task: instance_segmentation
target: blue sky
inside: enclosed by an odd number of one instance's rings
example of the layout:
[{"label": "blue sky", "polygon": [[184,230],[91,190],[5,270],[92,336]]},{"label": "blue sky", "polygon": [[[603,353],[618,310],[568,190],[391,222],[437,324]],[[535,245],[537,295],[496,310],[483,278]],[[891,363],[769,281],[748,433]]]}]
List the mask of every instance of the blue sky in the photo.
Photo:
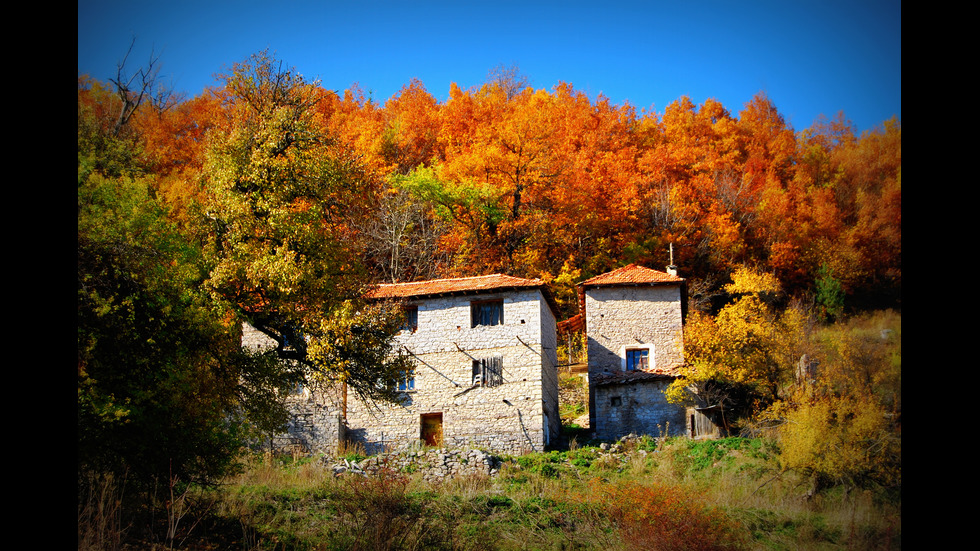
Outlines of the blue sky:
[{"label": "blue sky", "polygon": [[896,0],[674,1],[649,0],[645,2],[601,1],[385,1],[350,2],[294,0],[271,2],[212,0],[150,2],[143,0],[78,0],[78,72],[104,81],[111,77],[134,37],[136,42],[127,66],[135,67],[149,59],[151,50],[160,56],[161,76],[189,97],[218,84],[215,74],[265,48],[307,77],[319,78],[325,88],[343,91],[356,83],[381,104],[416,77],[439,101],[446,101],[452,81],[465,88],[481,85],[492,67],[517,65],[535,87],[549,90],[563,80],[594,98],[600,93],[619,106],[623,103],[662,114],[666,106],[685,94],[698,104],[713,97],[736,115],[757,92],[765,92],[794,130],[806,129],[820,113],[832,119],[841,109],[861,132],[901,114],[901,2]]}]

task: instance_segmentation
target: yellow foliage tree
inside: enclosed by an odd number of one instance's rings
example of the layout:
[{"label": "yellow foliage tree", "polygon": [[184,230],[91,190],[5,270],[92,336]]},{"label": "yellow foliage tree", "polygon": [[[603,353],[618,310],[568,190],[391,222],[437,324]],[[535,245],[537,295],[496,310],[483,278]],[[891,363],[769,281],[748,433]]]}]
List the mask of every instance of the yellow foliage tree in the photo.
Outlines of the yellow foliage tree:
[{"label": "yellow foliage tree", "polygon": [[824,485],[842,485],[846,488],[872,486],[901,487],[901,452],[900,421],[901,405],[900,318],[890,312],[831,326],[822,332],[820,342],[820,364],[815,374],[798,382],[786,400],[775,403],[763,416],[779,422],[774,431],[780,445],[782,467],[811,476],[811,494]]},{"label": "yellow foliage tree", "polygon": [[741,266],[732,275],[733,282],[724,289],[739,298],[722,309],[715,318],[695,312],[689,319],[685,331],[685,365],[680,369],[681,375],[667,390],[667,399],[675,403],[690,402],[692,393],[701,406],[718,406],[721,413],[721,421],[729,430],[733,420],[748,418],[764,410],[778,399],[781,386],[790,376],[794,362],[802,350],[807,321],[804,313],[793,307],[780,314],[772,306],[772,302],[781,290],[775,276]]},{"label": "yellow foliage tree", "polygon": [[794,469],[812,477],[811,494],[824,485],[842,485],[848,488],[860,486],[865,487],[873,483],[891,487],[901,482],[901,442],[887,413],[881,405],[866,395],[853,394],[837,395],[812,392],[799,392],[793,396],[790,409],[786,412],[777,433],[780,446],[780,461],[783,469]]},{"label": "yellow foliage tree", "polygon": [[406,362],[397,355],[392,338],[400,325],[395,312],[354,306],[366,280],[355,229],[363,220],[373,185],[322,125],[318,87],[291,69],[286,69],[266,51],[233,66],[226,84],[234,101],[231,124],[214,130],[203,177],[208,195],[208,222],[204,257],[211,269],[204,286],[216,300],[235,310],[244,320],[277,343],[276,352],[281,359],[298,362],[310,379],[342,380],[362,398],[394,400],[392,387],[406,369]]}]

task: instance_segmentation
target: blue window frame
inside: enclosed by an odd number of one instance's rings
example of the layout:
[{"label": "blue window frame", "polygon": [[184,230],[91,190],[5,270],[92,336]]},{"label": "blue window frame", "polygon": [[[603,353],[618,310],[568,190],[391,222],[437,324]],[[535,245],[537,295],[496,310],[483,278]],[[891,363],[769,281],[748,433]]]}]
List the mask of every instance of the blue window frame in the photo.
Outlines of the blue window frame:
[{"label": "blue window frame", "polygon": [[398,391],[410,391],[415,389],[415,382],[414,373],[406,373],[399,382],[398,387]]},{"label": "blue window frame", "polygon": [[649,349],[632,349],[626,351],[626,371],[639,370],[646,370],[649,365]]}]

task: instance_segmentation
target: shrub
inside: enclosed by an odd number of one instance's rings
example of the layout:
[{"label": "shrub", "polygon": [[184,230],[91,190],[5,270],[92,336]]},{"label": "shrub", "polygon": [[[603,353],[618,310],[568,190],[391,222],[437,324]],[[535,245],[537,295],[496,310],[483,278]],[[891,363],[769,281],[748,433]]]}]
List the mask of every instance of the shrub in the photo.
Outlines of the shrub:
[{"label": "shrub", "polygon": [[564,452],[552,451],[545,453],[534,453],[525,455],[516,459],[517,463],[523,469],[531,473],[538,474],[546,478],[558,478],[562,470],[560,464],[564,462],[566,455]]},{"label": "shrub", "polygon": [[815,398],[800,403],[786,415],[786,421],[779,433],[782,452],[780,458],[783,468],[796,469],[814,476],[814,491],[823,486],[842,484],[846,487],[901,487],[901,440],[892,431],[885,411],[871,400],[853,396]]},{"label": "shrub", "polygon": [[681,440],[678,448],[673,452],[677,454],[677,467],[682,471],[694,474],[702,472],[714,467],[721,461],[725,461],[731,451],[739,450],[750,447],[749,440],[739,437],[729,437],[720,439],[695,441],[691,440]]},{"label": "shrub", "polygon": [[578,448],[574,450],[570,450],[567,454],[568,459],[571,465],[581,468],[587,468],[591,466],[592,462],[596,460],[599,456],[598,449],[593,447],[587,447],[585,448]]},{"label": "shrub", "polygon": [[727,517],[721,509],[707,505],[697,496],[689,494],[679,488],[670,486],[646,486],[635,483],[624,483],[617,486],[595,487],[592,495],[599,495],[610,518],[616,524],[627,547],[637,549],[683,551],[717,550],[735,550],[745,548],[743,531],[739,523]]}]

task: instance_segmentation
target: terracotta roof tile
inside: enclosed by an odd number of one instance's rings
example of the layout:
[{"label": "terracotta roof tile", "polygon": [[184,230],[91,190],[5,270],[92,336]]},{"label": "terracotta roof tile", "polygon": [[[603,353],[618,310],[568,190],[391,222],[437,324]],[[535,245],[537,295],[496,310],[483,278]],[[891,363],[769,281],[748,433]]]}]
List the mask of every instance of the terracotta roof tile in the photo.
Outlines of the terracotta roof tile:
[{"label": "terracotta roof tile", "polygon": [[500,274],[481,276],[440,279],[434,280],[376,285],[367,291],[364,296],[368,299],[406,299],[458,294],[469,294],[510,290],[525,288],[529,289],[536,288],[540,289],[553,314],[557,316],[558,307],[550,290],[542,280],[522,278]]},{"label": "terracotta roof tile", "polygon": [[544,282],[539,279],[527,279],[499,274],[492,275],[457,278],[377,285],[368,291],[365,296],[369,298],[406,298],[450,294],[521,288],[545,288]]},{"label": "terracotta roof tile", "polygon": [[621,268],[599,275],[580,283],[582,287],[595,286],[635,285],[683,283],[684,279],[664,272],[647,268],[633,264],[630,264]]},{"label": "terracotta roof tile", "polygon": [[584,331],[585,327],[585,318],[581,314],[577,314],[564,321],[557,322],[557,330],[558,334],[562,334],[570,332],[577,332]]}]

